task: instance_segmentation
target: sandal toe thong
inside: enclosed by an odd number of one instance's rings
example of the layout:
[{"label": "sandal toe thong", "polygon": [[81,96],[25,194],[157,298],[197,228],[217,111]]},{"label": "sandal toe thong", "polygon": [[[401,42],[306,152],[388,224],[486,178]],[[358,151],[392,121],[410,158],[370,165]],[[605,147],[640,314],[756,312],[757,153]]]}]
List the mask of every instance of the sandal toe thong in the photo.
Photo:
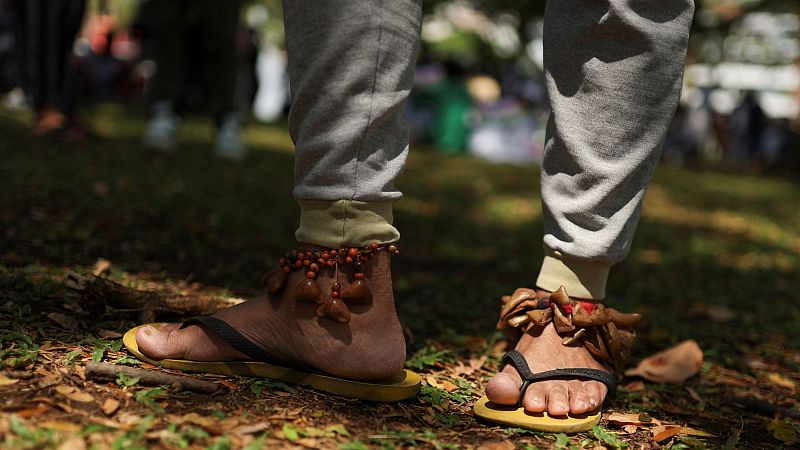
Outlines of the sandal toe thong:
[{"label": "sandal toe thong", "polygon": [[531,383],[538,381],[554,379],[571,379],[594,380],[604,383],[608,388],[608,392],[613,392],[616,385],[615,377],[609,371],[587,368],[570,368],[558,369],[535,373],[531,371],[523,355],[518,350],[512,350],[505,354],[504,359],[513,364],[523,381],[521,385],[519,397],[516,405],[512,406],[493,404],[485,395],[475,404],[474,411],[477,416],[496,423],[538,431],[573,433],[587,431],[599,423],[601,415],[601,407],[589,412],[581,414],[569,414],[562,416],[550,416],[547,412],[535,413],[526,411],[522,405],[522,400],[525,392]]}]

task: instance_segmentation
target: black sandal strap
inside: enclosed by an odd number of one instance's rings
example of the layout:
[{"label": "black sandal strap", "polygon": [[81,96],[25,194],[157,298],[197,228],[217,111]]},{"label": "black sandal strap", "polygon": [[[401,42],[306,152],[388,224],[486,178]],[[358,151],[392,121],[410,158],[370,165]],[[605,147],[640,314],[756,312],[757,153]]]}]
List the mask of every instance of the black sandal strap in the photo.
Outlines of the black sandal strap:
[{"label": "black sandal strap", "polygon": [[228,344],[257,361],[272,364],[285,365],[285,364],[259,347],[227,323],[220,319],[212,316],[202,315],[190,318],[183,322],[180,328],[184,328],[190,325],[201,325],[212,331]]},{"label": "black sandal strap", "polygon": [[524,393],[531,383],[537,381],[553,379],[573,379],[577,378],[581,379],[598,381],[604,383],[608,388],[608,392],[613,392],[616,386],[616,380],[613,374],[608,371],[588,368],[572,368],[558,369],[535,373],[531,371],[524,356],[518,350],[511,350],[504,356],[504,360],[510,361],[515,367],[523,381],[520,390],[519,400],[517,406],[522,404]]}]

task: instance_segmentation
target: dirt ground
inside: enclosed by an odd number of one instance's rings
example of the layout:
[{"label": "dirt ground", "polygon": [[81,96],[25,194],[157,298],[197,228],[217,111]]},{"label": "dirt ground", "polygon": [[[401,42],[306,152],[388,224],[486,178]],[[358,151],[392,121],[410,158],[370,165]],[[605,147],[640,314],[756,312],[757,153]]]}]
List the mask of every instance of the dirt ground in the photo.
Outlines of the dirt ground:
[{"label": "dirt ground", "polygon": [[[170,385],[152,385],[128,376],[105,379],[87,375],[87,363],[100,362],[164,372],[130,356],[121,344],[121,334],[143,319],[142,308],[123,306],[125,298],[94,298],[74,288],[67,275],[96,273],[129,289],[198,302],[255,296],[261,276],[291,244],[298,210],[291,198],[292,148],[284,126],[252,126],[246,137],[253,151],[244,164],[217,161],[208,149],[209,126],[200,120],[188,120],[176,155],[150,154],[137,144],[143,121],[117,107],[96,107],[92,124],[101,137],[83,145],[30,140],[21,118],[0,113],[0,333],[0,448],[124,449],[143,448],[335,448],[346,450],[377,448],[590,449],[594,448],[749,449],[790,448],[800,442],[800,214],[798,180],[661,166],[646,197],[642,221],[630,257],[613,271],[608,296],[622,310],[646,314],[632,362],[689,338],[699,342],[706,359],[699,374],[679,386],[626,378],[604,410],[601,427],[573,436],[502,427],[476,420],[470,410],[497,369],[505,344],[494,327],[500,296],[532,283],[542,255],[537,171],[533,168],[489,164],[464,156],[447,156],[423,149],[413,154],[399,184],[406,197],[396,205],[397,226],[402,230],[403,251],[394,268],[399,311],[408,335],[408,367],[423,375],[424,385],[418,397],[391,405],[350,400],[271,380],[236,377],[196,376],[219,387],[214,394],[200,393]],[[158,320],[181,320],[180,315],[161,311]]]}]

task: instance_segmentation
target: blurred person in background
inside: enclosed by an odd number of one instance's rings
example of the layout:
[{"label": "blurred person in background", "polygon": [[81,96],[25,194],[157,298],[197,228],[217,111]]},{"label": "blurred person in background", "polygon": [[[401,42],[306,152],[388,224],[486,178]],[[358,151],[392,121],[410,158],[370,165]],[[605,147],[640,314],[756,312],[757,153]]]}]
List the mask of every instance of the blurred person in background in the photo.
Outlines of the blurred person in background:
[{"label": "blurred person in background", "polygon": [[[202,83],[208,110],[216,122],[215,152],[219,156],[235,160],[243,159],[247,152],[241,138],[243,117],[235,105],[237,65],[236,52],[236,35],[240,12],[240,1],[197,0],[149,0],[142,7],[143,20],[152,26],[155,51],[156,71],[154,81],[154,100],[151,110],[151,117],[142,141],[149,147],[170,151],[175,148],[178,129],[181,124],[181,112],[186,100],[190,67],[202,67]],[[201,61],[192,61],[193,55]]]},{"label": "blurred person in background", "polygon": [[16,13],[16,43],[19,81],[33,105],[36,117],[32,132],[35,136],[56,135],[67,140],[80,140],[86,138],[86,131],[74,121],[76,72],[72,52],[75,38],[82,24],[85,8],[86,0],[14,0],[9,3]]}]

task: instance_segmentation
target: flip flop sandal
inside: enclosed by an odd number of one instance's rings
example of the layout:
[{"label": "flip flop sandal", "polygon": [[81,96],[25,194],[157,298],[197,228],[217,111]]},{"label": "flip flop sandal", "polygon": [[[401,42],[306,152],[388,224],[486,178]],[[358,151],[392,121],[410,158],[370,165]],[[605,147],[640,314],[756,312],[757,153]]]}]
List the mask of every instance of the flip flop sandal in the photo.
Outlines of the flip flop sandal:
[{"label": "flip flop sandal", "polygon": [[421,377],[412,371],[404,370],[385,380],[377,381],[357,381],[331,376],[306,367],[290,367],[267,353],[225,322],[212,316],[197,316],[182,323],[181,328],[191,325],[200,325],[212,331],[233,347],[252,358],[252,361],[209,362],[172,359],[154,360],[141,353],[136,342],[136,333],[141,327],[152,326],[157,329],[162,325],[158,323],[140,325],[126,332],[123,338],[124,345],[138,359],[160,367],[191,372],[196,372],[253,377],[262,377],[310,387],[325,392],[356,399],[383,402],[395,402],[414,397],[421,389]]},{"label": "flip flop sandal", "polygon": [[591,412],[579,415],[573,414],[553,417],[545,413],[530,413],[521,406],[525,391],[532,382],[553,379],[575,379],[600,381],[608,387],[609,394],[613,394],[616,383],[615,373],[620,373],[631,350],[635,337],[635,327],[641,319],[640,314],[625,314],[596,302],[571,299],[563,286],[548,296],[540,296],[532,289],[519,288],[511,295],[503,296],[500,317],[497,326],[508,334],[510,346],[514,346],[528,326],[543,327],[552,322],[556,330],[563,337],[562,345],[581,345],[612,371],[583,368],[566,368],[532,374],[524,357],[516,350],[508,352],[504,358],[514,365],[523,381],[518,402],[515,406],[495,405],[485,395],[474,405],[474,411],[477,416],[497,423],[539,431],[574,433],[589,430],[600,421],[601,407]]},{"label": "flip flop sandal", "polygon": [[474,411],[475,415],[486,420],[505,425],[534,430],[538,431],[572,433],[587,431],[599,423],[601,415],[601,407],[583,414],[568,414],[564,416],[550,416],[547,412],[535,413],[526,411],[522,405],[525,392],[532,382],[555,379],[576,379],[600,381],[608,387],[609,392],[613,392],[616,383],[613,374],[603,370],[584,368],[572,368],[558,369],[536,373],[532,373],[523,355],[518,350],[513,350],[505,354],[504,359],[513,364],[523,380],[517,404],[513,406],[493,404],[485,395],[475,404]]}]

